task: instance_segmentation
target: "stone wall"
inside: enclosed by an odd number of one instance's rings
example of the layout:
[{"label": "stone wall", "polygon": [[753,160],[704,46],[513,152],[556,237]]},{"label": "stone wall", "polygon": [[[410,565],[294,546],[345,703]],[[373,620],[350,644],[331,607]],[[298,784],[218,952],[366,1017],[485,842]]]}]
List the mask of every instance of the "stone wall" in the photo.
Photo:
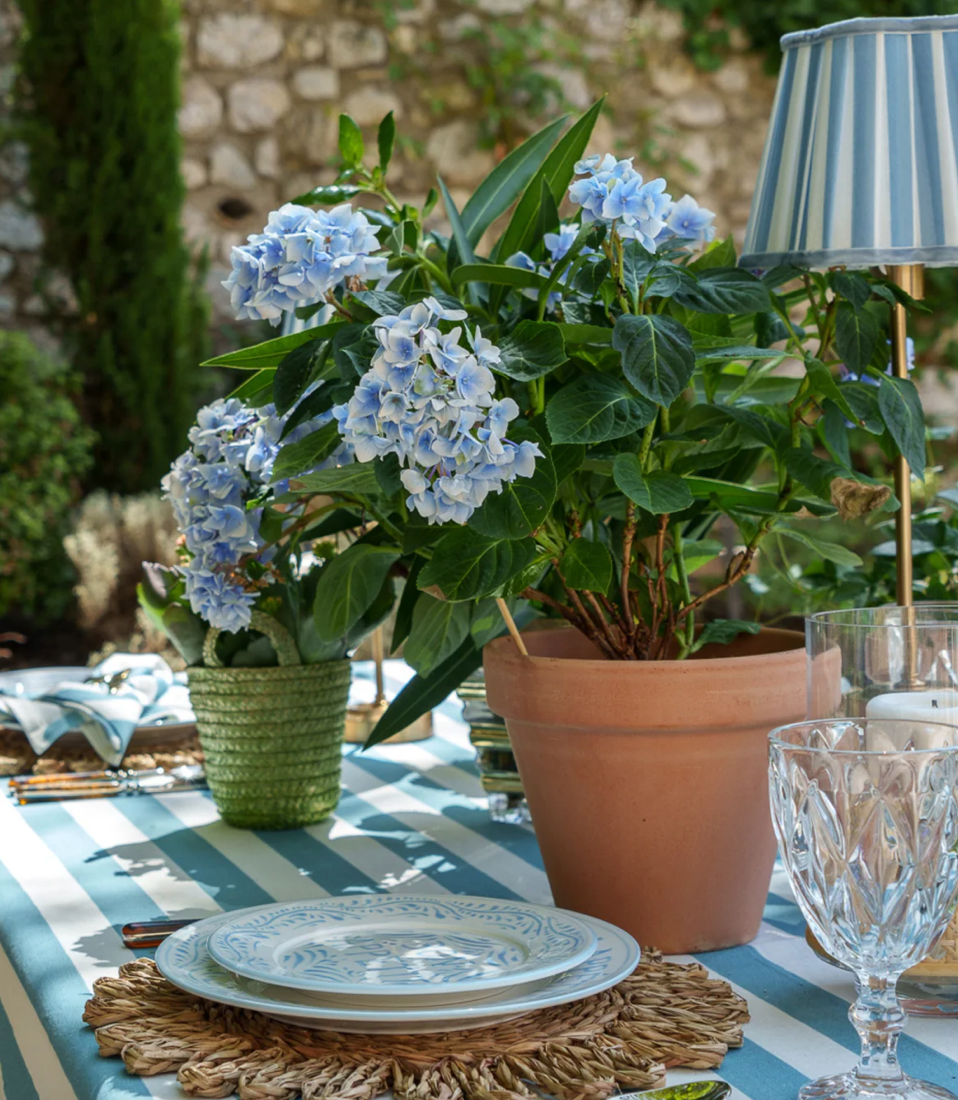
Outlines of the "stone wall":
[{"label": "stone wall", "polygon": [[[344,109],[356,119],[374,146],[375,127],[386,112],[395,111],[400,137],[389,180],[398,197],[421,203],[438,170],[460,204],[505,150],[504,136],[513,142],[562,110],[582,110],[600,94],[607,94],[607,109],[597,124],[591,150],[633,156],[643,172],[665,175],[675,196],[688,191],[717,212],[719,232],[744,230],[775,84],[740,40],[723,67],[713,73],[698,72],[685,53],[678,14],[638,0],[182,0],[183,94],[180,125],[184,141],[183,174],[189,190],[183,221],[190,241],[210,247],[210,286],[219,325],[230,315],[219,281],[226,275],[230,247],[261,228],[271,208],[335,174],[337,115]],[[26,167],[22,147],[8,144],[0,154],[0,314],[5,322],[33,328],[42,309],[34,284],[42,233],[23,192]],[[13,77],[17,31],[13,0],[0,0],[0,95],[5,95]],[[490,56],[512,34],[511,72],[490,66]],[[527,85],[528,72],[542,77],[538,103]],[[505,123],[489,126],[490,116],[505,105]]]},{"label": "stone wall", "polygon": [[[390,171],[390,183],[399,197],[421,202],[439,171],[460,203],[494,164],[504,147],[490,144],[482,123],[491,81],[473,72],[489,62],[489,38],[520,26],[540,28],[529,39],[534,67],[563,91],[548,87],[537,119],[515,104],[509,124],[518,137],[561,109],[581,110],[603,93],[609,106],[596,128],[592,150],[632,155],[642,169],[666,176],[674,193],[689,191],[717,212],[720,232],[744,230],[775,83],[741,41],[723,67],[711,75],[696,70],[683,50],[681,21],[675,13],[630,0],[190,0],[184,0],[184,94],[181,123],[185,144],[184,173],[190,190],[184,220],[191,240],[211,242],[213,291],[227,263],[230,247],[261,227],[268,212],[280,202],[334,176],[338,112],[350,112],[373,143],[376,124],[391,109],[402,139]],[[221,312],[226,301],[216,292],[214,299]]]}]

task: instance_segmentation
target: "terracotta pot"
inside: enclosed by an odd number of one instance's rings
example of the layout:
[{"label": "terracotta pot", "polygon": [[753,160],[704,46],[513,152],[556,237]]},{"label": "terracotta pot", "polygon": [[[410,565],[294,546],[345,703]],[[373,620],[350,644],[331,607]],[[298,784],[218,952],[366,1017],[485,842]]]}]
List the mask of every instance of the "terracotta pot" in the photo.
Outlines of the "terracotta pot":
[{"label": "terracotta pot", "polygon": [[774,727],[806,716],[805,639],[796,632],[768,628],[725,646],[708,646],[687,661],[623,662],[605,660],[584,636],[565,626],[523,634],[531,657],[523,657],[508,636],[485,646],[484,662],[488,705],[506,722],[556,905],[608,920],[632,933],[641,944],[671,953],[708,951],[749,942],[759,929],[776,850],[769,814],[766,735]]}]

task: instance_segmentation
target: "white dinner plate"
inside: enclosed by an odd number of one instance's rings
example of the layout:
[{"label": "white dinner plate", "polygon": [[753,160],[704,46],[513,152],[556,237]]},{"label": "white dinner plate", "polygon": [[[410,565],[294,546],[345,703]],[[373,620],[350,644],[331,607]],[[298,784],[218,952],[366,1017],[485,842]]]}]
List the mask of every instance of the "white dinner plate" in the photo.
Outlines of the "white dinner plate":
[{"label": "white dinner plate", "polygon": [[174,933],[160,945],[155,956],[158,969],[170,982],[192,994],[219,1003],[256,1011],[298,1026],[343,1032],[409,1034],[445,1032],[490,1026],[545,1007],[567,1003],[604,991],[631,974],[639,962],[640,950],[635,940],[622,930],[596,918],[573,915],[592,930],[597,940],[595,952],[581,965],[526,988],[510,989],[468,1004],[427,1007],[420,1005],[419,999],[405,998],[409,1008],[344,1008],[332,999],[325,1005],[318,997],[238,976],[216,964],[206,948],[211,934],[232,915],[226,914],[192,924]]},{"label": "white dinner plate", "polygon": [[549,907],[508,900],[460,896],[358,895],[275,905],[235,913],[210,934],[208,950],[217,963],[236,974],[278,986],[316,993],[362,996],[408,996],[486,992],[546,978],[584,962],[595,951],[596,935],[577,916]]}]

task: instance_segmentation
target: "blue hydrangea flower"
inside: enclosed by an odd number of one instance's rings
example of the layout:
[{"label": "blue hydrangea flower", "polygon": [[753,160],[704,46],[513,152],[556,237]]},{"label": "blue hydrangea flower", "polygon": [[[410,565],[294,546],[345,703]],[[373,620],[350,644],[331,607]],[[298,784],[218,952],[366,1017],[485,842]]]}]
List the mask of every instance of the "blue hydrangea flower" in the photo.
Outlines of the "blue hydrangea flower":
[{"label": "blue hydrangea flower", "polygon": [[[545,278],[550,277],[555,264],[566,256],[578,233],[580,226],[574,223],[563,223],[556,233],[544,234],[543,241],[551,261],[538,264],[525,252],[517,252],[505,260],[506,265],[537,273]],[[560,290],[554,290],[549,293],[546,309],[553,312],[561,300],[562,294]],[[524,288],[519,293],[535,301],[538,297],[538,291],[534,288]],[[565,288],[569,272],[567,268],[560,276],[558,286]],[[584,247],[580,251],[580,255],[585,256],[595,254],[595,249]]]},{"label": "blue hydrangea flower", "polygon": [[[270,484],[283,430],[291,413],[279,417],[273,404],[255,410],[233,398],[215,401],[198,412],[196,425],[189,430],[191,449],[178,456],[162,483],[165,498],[170,500],[189,560],[181,567],[191,608],[214,627],[233,632],[247,627],[257,594],[243,573],[245,560],[268,561],[274,550],[266,548],[260,530],[263,508],[252,506]],[[331,411],[296,426],[282,442],[295,442],[332,420]],[[353,461],[350,449],[344,444],[317,468]],[[285,482],[275,484],[274,493],[284,493]]]},{"label": "blue hydrangea flower", "polygon": [[716,214],[700,205],[690,195],[686,195],[674,204],[666,219],[666,225],[657,238],[657,242],[672,238],[694,241],[703,244],[711,242],[715,236],[714,219]]},{"label": "blue hydrangea flower", "polygon": [[223,285],[230,293],[232,306],[238,319],[266,319],[277,325],[283,313],[321,297],[350,277],[368,282],[382,277],[386,271],[386,258],[370,255],[381,247],[376,237],[380,227],[371,224],[363,214],[346,203],[328,210],[315,210],[288,203],[271,213],[264,231],[250,236],[246,245],[234,247],[231,254],[233,270]]},{"label": "blue hydrangea flower", "polygon": [[496,400],[492,369],[500,360],[500,350],[477,330],[456,326],[445,332],[436,326],[439,321],[454,322],[465,320],[465,311],[444,309],[436,299],[428,298],[393,315],[378,319],[373,326],[380,346],[348,403],[333,409],[342,437],[361,463],[394,453],[402,463],[401,481],[408,494],[407,504],[432,523],[465,523],[490,493],[500,492],[504,484],[519,476],[532,476],[539,450],[532,442],[515,443],[507,438],[509,423],[518,416],[519,408],[511,398]]},{"label": "blue hydrangea flower", "polygon": [[583,177],[570,184],[569,195],[571,201],[581,206],[583,223],[598,221],[615,224],[619,236],[626,239],[636,239],[650,252],[655,252],[656,238],[663,229],[672,206],[671,196],[665,191],[666,183],[660,178],[646,182],[632,166],[632,159],[618,160],[608,154],[603,157],[593,156],[580,161],[575,166],[576,174]]}]

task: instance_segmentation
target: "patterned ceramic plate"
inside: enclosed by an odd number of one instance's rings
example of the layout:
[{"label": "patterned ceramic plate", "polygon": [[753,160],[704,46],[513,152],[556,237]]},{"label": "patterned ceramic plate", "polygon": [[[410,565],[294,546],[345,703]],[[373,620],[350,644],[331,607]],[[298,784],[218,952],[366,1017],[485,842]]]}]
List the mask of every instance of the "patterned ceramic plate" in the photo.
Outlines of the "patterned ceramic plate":
[{"label": "patterned ceramic plate", "polygon": [[235,914],[209,935],[209,952],[217,963],[236,974],[277,985],[317,993],[384,996],[482,992],[543,979],[582,963],[595,951],[596,935],[578,918],[549,907],[497,899],[455,896],[359,895],[311,902],[278,904]]},{"label": "patterned ceramic plate", "polygon": [[235,914],[226,914],[189,925],[170,936],[157,950],[156,961],[163,976],[179,987],[204,999],[261,1012],[299,1026],[345,1032],[411,1034],[453,1031],[494,1025],[541,1008],[573,1001],[608,989],[636,969],[641,951],[632,936],[602,920],[556,911],[557,915],[574,917],[592,931],[597,940],[595,952],[582,964],[563,973],[530,986],[515,987],[467,1004],[426,1007],[417,999],[404,998],[405,1008],[383,999],[384,1009],[343,1007],[332,996],[326,1005],[318,997],[240,977],[220,967],[206,950],[209,937]]}]

